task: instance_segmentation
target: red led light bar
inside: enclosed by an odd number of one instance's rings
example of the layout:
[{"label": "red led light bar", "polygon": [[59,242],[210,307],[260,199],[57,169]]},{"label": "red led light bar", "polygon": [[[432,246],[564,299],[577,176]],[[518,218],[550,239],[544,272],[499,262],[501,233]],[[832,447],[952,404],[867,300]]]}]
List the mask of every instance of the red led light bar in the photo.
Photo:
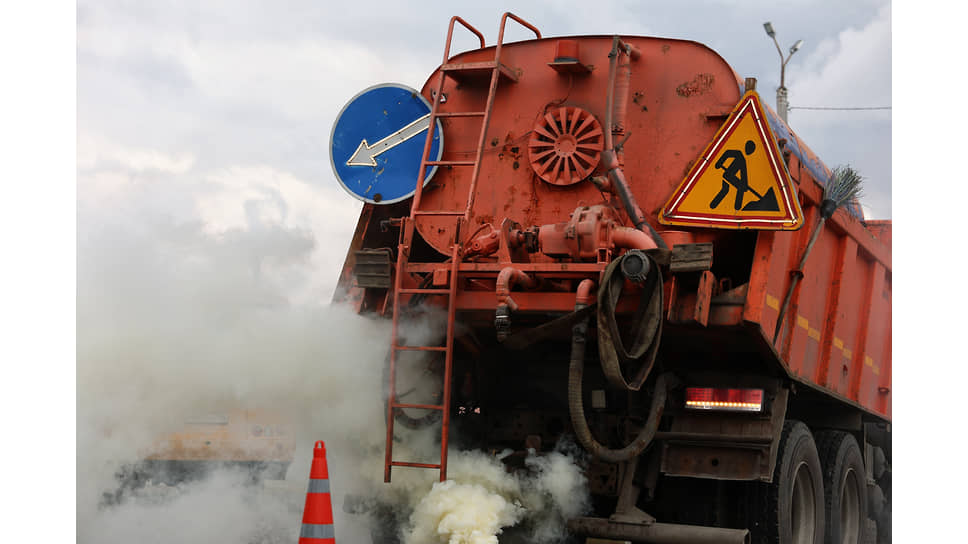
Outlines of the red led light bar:
[{"label": "red led light bar", "polygon": [[762,411],[763,389],[711,388],[688,387],[686,391],[686,399],[685,406],[690,409],[756,412]]}]

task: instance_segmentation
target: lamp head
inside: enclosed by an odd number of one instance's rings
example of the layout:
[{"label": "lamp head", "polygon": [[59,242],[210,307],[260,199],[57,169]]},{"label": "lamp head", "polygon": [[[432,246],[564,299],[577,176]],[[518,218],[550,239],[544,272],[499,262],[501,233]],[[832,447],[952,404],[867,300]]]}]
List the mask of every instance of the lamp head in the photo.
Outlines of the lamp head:
[{"label": "lamp head", "polygon": [[772,26],[771,22],[765,22],[763,26],[766,32],[771,38],[775,37],[775,32]]},{"label": "lamp head", "polygon": [[803,39],[799,39],[790,49],[790,53],[791,55],[797,51],[801,47],[803,43]]}]

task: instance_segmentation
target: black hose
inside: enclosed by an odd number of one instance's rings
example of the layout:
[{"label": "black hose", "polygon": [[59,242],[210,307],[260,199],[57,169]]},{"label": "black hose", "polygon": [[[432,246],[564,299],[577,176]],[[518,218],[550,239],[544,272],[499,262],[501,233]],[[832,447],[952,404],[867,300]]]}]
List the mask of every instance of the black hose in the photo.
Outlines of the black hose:
[{"label": "black hose", "polygon": [[[663,286],[661,270],[649,257],[636,250],[632,250],[609,264],[603,274],[598,293],[599,308],[597,317],[600,363],[608,383],[615,389],[637,391],[646,381],[656,358],[662,331]],[[625,273],[620,271],[622,264],[632,257],[644,258],[650,264],[644,267],[645,279],[642,283],[642,292],[633,322],[634,338],[630,348],[626,348],[620,333],[615,313],[625,280]],[[640,365],[631,378],[627,380],[623,373],[622,364],[630,367],[634,362]]]},{"label": "black hose", "polygon": [[[656,382],[647,422],[637,436],[629,445],[617,450],[608,448],[597,441],[592,435],[585,416],[582,395],[582,387],[588,319],[587,318],[573,326],[573,333],[569,368],[568,391],[568,401],[570,417],[574,431],[581,445],[594,456],[605,461],[617,463],[627,461],[640,454],[651,442],[654,437],[665,406],[667,390],[676,380],[674,376],[668,373],[660,375]],[[583,309],[587,304],[577,303],[576,311]]]}]

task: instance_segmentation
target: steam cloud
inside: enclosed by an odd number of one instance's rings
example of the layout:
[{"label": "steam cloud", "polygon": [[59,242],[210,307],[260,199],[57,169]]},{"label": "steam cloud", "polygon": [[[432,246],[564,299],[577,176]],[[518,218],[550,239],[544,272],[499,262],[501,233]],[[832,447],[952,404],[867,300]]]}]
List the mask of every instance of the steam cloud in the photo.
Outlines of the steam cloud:
[{"label": "steam cloud", "polygon": [[[397,534],[406,544],[441,542],[451,544],[496,543],[501,532],[514,525],[528,532],[531,542],[556,542],[563,534],[563,520],[588,508],[584,480],[567,447],[547,456],[528,456],[528,475],[508,474],[498,458],[477,452],[450,452],[449,482],[436,482],[436,470],[397,470],[391,486],[382,483],[385,430],[384,369],[390,322],[358,316],[350,308],[323,303],[334,278],[321,285],[315,254],[344,252],[349,238],[324,246],[312,226],[294,223],[286,212],[291,204],[277,192],[252,192],[240,205],[242,223],[220,227],[201,217],[198,190],[186,184],[161,184],[136,180],[114,184],[108,203],[89,192],[83,175],[79,177],[77,299],[77,468],[78,542],[251,543],[293,542],[297,540],[314,440],[326,440],[337,538],[342,542],[370,542],[370,524],[387,522],[386,516],[350,514],[342,510],[347,496],[378,497],[377,503],[399,523]],[[224,469],[201,481],[172,487],[156,485],[124,494],[119,504],[103,505],[103,494],[118,489],[118,468],[138,460],[160,435],[181,429],[186,419],[200,414],[229,413],[239,409],[272,414],[291,423],[297,438],[296,456],[284,481],[248,486],[246,474]],[[440,452],[433,442],[439,431],[434,428],[402,433],[395,451],[405,458],[434,459]],[[421,320],[406,324],[404,332],[412,342],[429,342],[442,331],[439,312],[428,312]],[[399,388],[434,389],[420,379]]]}]

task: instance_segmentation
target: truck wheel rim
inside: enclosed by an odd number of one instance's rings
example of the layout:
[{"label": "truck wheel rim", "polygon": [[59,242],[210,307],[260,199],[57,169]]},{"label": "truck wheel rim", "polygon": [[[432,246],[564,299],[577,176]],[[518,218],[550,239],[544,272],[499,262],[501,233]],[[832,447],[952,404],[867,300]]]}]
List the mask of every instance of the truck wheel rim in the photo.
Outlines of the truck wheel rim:
[{"label": "truck wheel rim", "polygon": [[810,473],[810,469],[805,462],[801,462],[796,469],[793,488],[791,510],[792,542],[796,544],[813,544],[815,535],[817,514],[816,509],[816,493]]},{"label": "truck wheel rim", "polygon": [[859,516],[860,508],[859,502],[860,498],[858,479],[856,472],[852,469],[847,470],[842,487],[840,506],[841,544],[859,544],[858,536],[860,524]]}]

